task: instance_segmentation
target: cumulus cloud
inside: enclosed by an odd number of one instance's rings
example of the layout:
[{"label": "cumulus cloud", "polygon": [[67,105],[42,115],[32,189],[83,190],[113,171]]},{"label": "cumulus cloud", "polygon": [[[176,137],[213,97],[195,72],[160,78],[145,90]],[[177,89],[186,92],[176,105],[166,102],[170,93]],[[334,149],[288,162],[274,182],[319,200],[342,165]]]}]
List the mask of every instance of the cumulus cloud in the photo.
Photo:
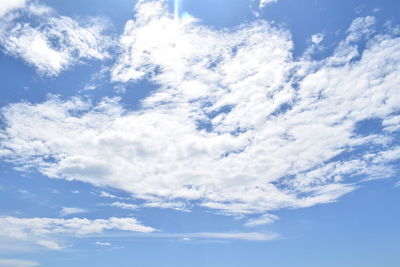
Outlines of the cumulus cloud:
[{"label": "cumulus cloud", "polygon": [[[332,55],[319,61],[303,58],[295,61],[292,56],[293,43],[289,32],[260,20],[243,25],[232,31],[217,31],[198,24],[195,19],[178,21],[168,12],[164,1],[138,1],[135,20],[128,21],[119,42],[121,53],[112,69],[112,80],[120,82],[135,82],[141,79],[149,79],[158,89],[142,101],[142,108],[138,110],[127,110],[118,103],[118,99],[105,99],[95,105],[78,98],[63,100],[53,96],[41,104],[15,103],[2,109],[5,127],[1,134],[1,155],[21,168],[35,168],[48,177],[82,181],[98,186],[111,187],[125,191],[150,203],[185,203],[218,210],[228,214],[264,213],[283,208],[300,208],[335,201],[343,195],[356,189],[355,182],[367,177],[376,179],[392,176],[394,170],[386,156],[380,162],[372,159],[393,145],[394,137],[386,131],[376,133],[359,131],[362,125],[372,119],[380,123],[384,119],[389,128],[391,118],[399,111],[400,95],[397,88],[400,83],[400,39],[392,34],[375,34],[360,24],[364,21],[373,28],[373,18],[357,19],[348,30],[349,37],[341,42]],[[366,48],[361,55],[356,41],[368,36]]]},{"label": "cumulus cloud", "polygon": [[[32,261],[23,260],[19,259],[0,259],[0,267],[30,267],[39,266],[40,264],[36,262]],[[0,3],[1,5],[1,1]]]},{"label": "cumulus cloud", "polygon": [[33,22],[23,22],[20,16],[16,15],[11,19],[3,20],[0,29],[0,44],[6,53],[22,59],[29,64],[35,66],[39,73],[46,75],[53,76],[58,74],[62,71],[69,68],[73,65],[88,59],[97,59],[101,60],[109,57],[107,50],[111,43],[110,39],[103,34],[107,24],[104,19],[96,18],[91,18],[84,20],[77,21],[69,17],[53,14],[52,9],[46,6],[37,4],[31,4],[22,10],[33,18]]},{"label": "cumulus cloud", "polygon": [[136,232],[147,233],[155,231],[155,229],[143,225],[134,218],[117,218],[113,217],[108,219],[99,219],[91,220],[83,218],[62,219],[46,218],[27,218],[5,217],[0,217],[0,236],[17,240],[33,242],[43,247],[53,250],[59,250],[63,248],[63,244],[58,241],[57,237],[61,235],[66,235],[78,237],[81,237],[92,234],[99,234],[106,230],[114,230]]}]

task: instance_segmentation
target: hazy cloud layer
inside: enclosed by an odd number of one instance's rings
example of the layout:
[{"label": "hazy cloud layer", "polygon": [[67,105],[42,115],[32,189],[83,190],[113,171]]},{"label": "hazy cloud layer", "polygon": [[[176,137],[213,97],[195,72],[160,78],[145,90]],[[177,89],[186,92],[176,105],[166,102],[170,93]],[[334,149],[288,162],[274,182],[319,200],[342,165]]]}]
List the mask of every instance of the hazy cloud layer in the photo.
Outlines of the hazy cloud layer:
[{"label": "hazy cloud layer", "polygon": [[19,259],[0,259],[0,267],[30,267],[39,266],[40,264],[36,262],[32,261],[23,260]]},{"label": "hazy cloud layer", "polygon": [[[133,111],[124,109],[116,99],[106,99],[96,105],[78,98],[64,100],[53,96],[40,104],[14,103],[2,109],[5,126],[1,134],[1,155],[21,168],[35,168],[48,177],[83,181],[98,186],[107,186],[127,191],[151,204],[176,203],[184,210],[188,204],[220,210],[227,213],[260,213],[285,208],[300,208],[333,201],[356,188],[355,183],[361,180],[391,177],[396,171],[390,163],[400,158],[399,147],[395,146],[400,97],[399,89],[400,79],[400,39],[392,32],[377,34],[373,30],[375,19],[371,17],[357,18],[348,29],[348,37],[339,44],[332,55],[320,61],[313,61],[311,53],[296,61],[292,56],[293,43],[287,31],[261,20],[243,25],[232,31],[216,31],[200,25],[191,16],[179,21],[167,11],[163,1],[141,1],[137,4],[135,19],[127,22],[119,42],[121,53],[112,69],[112,80],[120,82],[133,82],[147,78],[159,87],[154,93],[142,101],[142,108]],[[260,225],[276,218],[266,216],[258,221],[249,221],[248,226]],[[371,123],[382,130],[375,132],[368,130]],[[358,45],[361,40],[367,40],[364,52]]]}]

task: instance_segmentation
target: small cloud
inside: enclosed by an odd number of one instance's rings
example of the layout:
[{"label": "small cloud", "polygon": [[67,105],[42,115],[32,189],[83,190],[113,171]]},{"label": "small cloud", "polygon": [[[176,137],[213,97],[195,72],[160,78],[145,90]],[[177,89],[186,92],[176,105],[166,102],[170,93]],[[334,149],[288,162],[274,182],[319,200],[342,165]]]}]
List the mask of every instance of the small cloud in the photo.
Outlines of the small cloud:
[{"label": "small cloud", "polygon": [[126,93],[126,89],[127,91],[126,87],[125,87],[121,85],[118,85],[114,87],[115,92],[120,93],[118,94],[122,94]]},{"label": "small cloud", "polygon": [[260,0],[259,7],[261,9],[270,4],[275,3],[278,1],[276,0]]},{"label": "small cloud", "polygon": [[119,202],[114,202],[110,204],[106,204],[107,206],[116,207],[123,209],[130,210],[134,210],[138,208],[138,206],[134,204]]},{"label": "small cloud", "polygon": [[191,241],[191,239],[187,237],[183,237],[185,238],[181,238],[180,241],[185,242]]},{"label": "small cloud", "polygon": [[60,250],[64,248],[59,244],[54,241],[50,240],[38,240],[37,243],[38,244],[42,246],[51,250]]},{"label": "small cloud", "polygon": [[382,10],[379,8],[374,8],[372,11],[375,13],[379,12]]},{"label": "small cloud", "polygon": [[109,198],[119,198],[116,196],[111,194],[104,191],[101,191],[100,193],[100,197]]},{"label": "small cloud", "polygon": [[86,210],[81,208],[71,207],[62,207],[62,210],[60,211],[60,215],[64,217],[64,216],[68,216],[70,215],[84,213],[89,212]]},{"label": "small cloud", "polygon": [[79,194],[81,192],[78,190],[74,190],[70,192],[74,194]]},{"label": "small cloud", "polygon": [[356,14],[359,14],[363,12],[365,8],[365,5],[361,5],[357,6],[354,10]]},{"label": "small cloud", "polygon": [[86,84],[83,90],[88,91],[95,90],[96,88],[97,87],[93,84]]},{"label": "small cloud", "polygon": [[317,33],[319,34],[315,34],[311,36],[311,41],[312,43],[317,45],[321,43],[323,40],[325,36],[323,33]]},{"label": "small cloud", "polygon": [[30,193],[26,190],[22,189],[18,189],[18,193],[23,194],[28,194]]},{"label": "small cloud", "polygon": [[168,209],[172,209],[184,212],[190,212],[190,211],[185,203],[177,201],[150,201],[152,202],[147,202],[143,204],[144,207],[153,208]]},{"label": "small cloud", "polygon": [[102,242],[99,241],[95,242],[95,245],[100,246],[111,246],[112,244],[108,242]]},{"label": "small cloud", "polygon": [[253,219],[248,220],[245,224],[246,227],[253,227],[262,225],[271,224],[278,220],[279,218],[278,216],[270,214],[265,214],[261,216],[261,217]]}]

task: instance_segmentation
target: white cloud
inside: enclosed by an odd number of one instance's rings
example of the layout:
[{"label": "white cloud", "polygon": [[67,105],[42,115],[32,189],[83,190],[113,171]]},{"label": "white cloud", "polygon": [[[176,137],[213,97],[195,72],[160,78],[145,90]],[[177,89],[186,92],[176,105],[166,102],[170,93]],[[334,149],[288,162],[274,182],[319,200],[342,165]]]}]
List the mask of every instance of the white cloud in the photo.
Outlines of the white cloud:
[{"label": "white cloud", "polygon": [[27,10],[30,15],[40,16],[47,15],[51,15],[53,12],[55,15],[56,11],[55,10],[48,6],[40,4],[36,2],[33,2],[28,5]]},{"label": "white cloud", "polygon": [[108,242],[103,242],[97,241],[95,244],[95,245],[100,246],[111,246],[112,244]]},{"label": "white cloud", "polygon": [[319,34],[315,34],[311,36],[311,39],[312,43],[316,44],[316,45],[320,44],[323,40],[324,38],[324,34],[322,33],[317,33]]},{"label": "white cloud", "polygon": [[109,205],[107,206],[115,207],[128,210],[134,210],[138,209],[138,206],[134,204],[119,202],[114,202],[106,205]]},{"label": "white cloud", "polygon": [[352,41],[356,41],[360,39],[361,37],[365,36],[367,37],[374,33],[375,31],[374,27],[376,23],[376,18],[371,16],[368,16],[364,17],[360,17],[355,19],[352,23],[348,30],[349,35],[346,40]]},{"label": "white cloud", "polygon": [[60,215],[64,217],[64,216],[68,216],[70,215],[84,213],[89,212],[85,209],[74,207],[62,207],[61,212],[60,210]]},{"label": "white cloud", "polygon": [[[113,81],[132,82],[145,78],[159,86],[153,94],[142,101],[143,109],[131,111],[124,109],[116,99],[106,99],[95,105],[76,98],[63,100],[53,97],[40,104],[16,103],[2,109],[5,122],[2,140],[2,155],[20,167],[35,168],[49,177],[83,181],[98,186],[111,187],[128,192],[148,203],[186,203],[237,214],[261,213],[284,208],[299,208],[335,201],[343,195],[357,188],[353,183],[361,177],[388,177],[393,174],[388,159],[377,162],[362,156],[373,151],[384,152],[394,139],[384,131],[377,134],[358,134],[357,129],[359,124],[370,118],[387,119],[400,109],[400,95],[397,88],[400,83],[400,39],[388,34],[373,35],[373,31],[360,25],[362,20],[372,27],[374,18],[357,19],[349,29],[349,35],[328,58],[318,61],[306,59],[294,60],[292,54],[293,46],[289,32],[260,20],[243,25],[234,31],[217,31],[198,24],[193,20],[177,22],[160,1],[141,2],[136,7],[136,18],[127,23],[120,39],[120,55],[112,71]],[[357,40],[370,35],[365,51],[358,53]]]},{"label": "white cloud", "polygon": [[107,24],[104,20],[97,18],[91,18],[85,21],[77,21],[69,17],[64,16],[52,15],[53,11],[49,7],[37,4],[30,4],[24,11],[38,20],[37,27],[32,23],[20,22],[18,16],[14,20],[4,21],[0,28],[0,44],[5,52],[11,55],[21,58],[29,64],[35,66],[39,73],[46,75],[53,76],[58,74],[62,71],[86,59],[104,59],[110,56],[107,51],[111,43],[110,39],[102,34]]},{"label": "white cloud", "polygon": [[134,218],[117,218],[113,217],[108,219],[99,219],[91,220],[83,218],[62,219],[44,218],[28,218],[0,217],[0,236],[27,242],[33,242],[39,245],[52,250],[61,250],[64,246],[57,239],[58,236],[63,235],[78,237],[83,237],[92,234],[99,234],[106,230],[114,230],[147,233],[155,231],[155,229],[143,225]]},{"label": "white cloud", "polygon": [[193,238],[201,238],[222,239],[239,240],[252,241],[271,241],[276,239],[280,237],[277,234],[273,233],[268,234],[264,233],[252,232],[245,232],[243,233],[198,233],[186,234],[186,236]]},{"label": "white cloud", "polygon": [[182,202],[176,201],[167,201],[163,200],[163,201],[158,200],[155,200],[147,202],[141,205],[144,207],[152,208],[171,209],[172,209],[185,212],[188,212],[189,210],[186,204]]},{"label": "white cloud", "polygon": [[25,7],[26,3],[30,0],[0,0],[0,18],[4,16],[6,14],[11,11]]},{"label": "white cloud", "polygon": [[101,191],[100,193],[100,197],[109,198],[120,198],[112,194],[108,193],[104,191]]},{"label": "white cloud", "polygon": [[[0,267],[30,267],[39,266],[40,264],[36,262],[32,261],[23,260],[19,259],[0,259]],[[1,6],[1,1],[0,4]]]},{"label": "white cloud", "polygon": [[221,240],[228,240],[251,241],[271,241],[279,239],[279,235],[275,233],[248,232],[201,232],[197,233],[152,233],[146,237],[153,238],[179,238],[179,241],[183,241],[188,242],[196,239]]},{"label": "white cloud", "polygon": [[276,0],[260,0],[259,7],[260,9],[265,7],[266,6],[270,4],[275,3],[278,1]]},{"label": "white cloud", "polygon": [[279,218],[278,216],[270,214],[265,214],[258,218],[248,220],[245,224],[246,227],[253,227],[267,224],[271,224],[278,220]]}]

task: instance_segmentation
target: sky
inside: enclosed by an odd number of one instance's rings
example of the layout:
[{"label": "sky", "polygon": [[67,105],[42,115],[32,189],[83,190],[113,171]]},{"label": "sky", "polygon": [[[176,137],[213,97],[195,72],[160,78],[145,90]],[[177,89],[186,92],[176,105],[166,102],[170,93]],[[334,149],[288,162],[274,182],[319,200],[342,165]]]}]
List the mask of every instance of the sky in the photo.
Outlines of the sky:
[{"label": "sky", "polygon": [[400,213],[400,87],[400,2],[395,0],[136,0],[69,1],[55,0],[0,0],[0,267],[138,266],[143,267],[201,266],[302,267],[400,266]]}]

